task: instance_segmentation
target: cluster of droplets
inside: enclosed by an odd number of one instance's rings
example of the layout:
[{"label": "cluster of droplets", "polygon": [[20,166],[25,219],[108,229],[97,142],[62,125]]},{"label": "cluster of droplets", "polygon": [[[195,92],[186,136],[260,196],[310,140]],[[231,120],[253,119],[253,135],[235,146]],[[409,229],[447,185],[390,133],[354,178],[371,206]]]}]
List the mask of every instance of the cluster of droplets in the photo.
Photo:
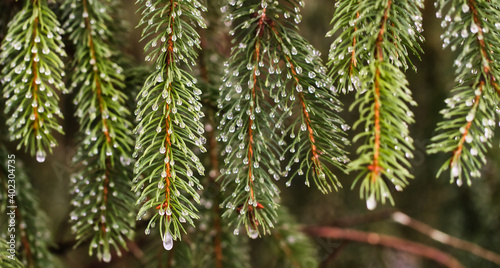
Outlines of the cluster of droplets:
[{"label": "cluster of droplets", "polygon": [[[30,142],[25,145],[36,155],[36,160],[40,162],[45,161],[47,148],[50,152],[57,144],[52,132],[62,132],[62,127],[58,123],[56,117],[62,118],[62,114],[58,106],[58,102],[55,96],[57,91],[64,91],[64,84],[60,78],[65,75],[62,70],[63,64],[60,58],[65,56],[64,47],[61,35],[64,31],[59,26],[52,11],[42,3],[36,2],[27,4],[14,18],[8,31],[3,44],[0,59],[3,65],[1,79],[3,87],[3,95],[6,100],[6,107],[5,111],[9,116],[8,122],[11,140],[18,140],[22,138],[22,133],[33,135],[33,139],[27,138]],[[32,4],[44,11],[35,15],[31,12],[33,9]],[[22,23],[23,27],[13,27]],[[28,27],[32,31],[26,31]],[[42,20],[47,23],[41,24]],[[44,144],[50,145],[45,148]],[[26,36],[27,32],[31,33]]]},{"label": "cluster of droplets", "polygon": [[[364,65],[370,64],[372,56],[375,39],[371,38],[379,33],[379,27],[369,27],[374,23],[370,12],[362,14],[358,16],[352,16],[352,14],[357,14],[357,7],[362,4],[358,2],[349,5],[350,9],[346,7],[341,9],[337,9],[338,17],[346,18],[343,23],[339,23],[331,30],[327,34],[328,37],[338,35],[336,39],[331,45],[329,53],[329,64],[333,67],[330,74],[334,81],[335,87],[331,90],[347,93],[353,91],[362,91],[365,87],[361,87],[364,74],[360,73]],[[409,7],[405,7],[408,13],[408,18],[397,24],[391,23],[392,17],[391,11],[386,26],[386,31],[399,33],[393,35],[399,45],[387,51],[387,57],[391,63],[400,68],[408,69],[410,65],[408,61],[408,50],[412,50],[417,54],[419,49],[414,49],[418,47],[417,41],[424,42],[424,38],[421,34],[423,31],[423,18],[419,9],[423,9],[423,1],[414,1]],[[356,29],[364,29],[371,28],[374,32],[357,31]],[[383,9],[373,9],[374,12],[380,11],[383,12]],[[406,39],[397,36],[400,35],[407,35]],[[393,3],[390,5],[398,5],[398,3]],[[410,66],[416,70],[416,66]],[[401,26],[405,28],[396,28]]]},{"label": "cluster of droplets", "polygon": [[[460,52],[455,60],[457,88],[455,95],[445,100],[447,107],[441,111],[444,121],[439,123],[438,127],[446,132],[434,137],[434,143],[430,145],[429,152],[433,153],[440,152],[454,152],[449,163],[443,164],[439,173],[450,168],[450,181],[461,187],[465,179],[468,185],[472,184],[470,178],[480,177],[481,166],[487,161],[484,155],[487,147],[491,146],[491,141],[496,123],[495,115],[488,111],[496,108],[496,92],[488,83],[478,82],[470,83],[479,76],[486,80],[493,80],[490,70],[496,64],[494,59],[496,55],[488,49],[483,47],[483,44],[489,45],[491,36],[497,36],[500,28],[500,24],[481,17],[493,11],[494,7],[469,1],[461,2],[446,8],[447,2],[440,1],[435,3],[438,10],[436,16],[442,19],[442,27],[446,30],[441,37],[443,41],[443,47],[450,47],[453,52],[460,47]],[[451,124],[447,121],[457,122],[459,116],[461,120],[457,123]],[[447,10],[446,15],[441,12]]]},{"label": "cluster of droplets", "polygon": [[[99,259],[108,263],[111,259],[110,245],[117,247],[125,242],[125,238],[129,236],[132,232],[134,212],[127,209],[134,203],[134,199],[129,195],[121,195],[118,193],[129,188],[130,184],[115,179],[127,176],[127,171],[120,169],[100,170],[99,165],[95,165],[95,159],[89,159],[87,155],[80,151],[75,156],[73,161],[82,163],[83,168],[71,176],[71,193],[73,197],[71,202],[74,207],[70,214],[72,225],[71,231],[75,233],[77,241],[83,239],[89,236],[93,237],[90,247],[90,251],[97,251],[97,255]],[[130,159],[120,159],[120,161],[130,161]],[[89,173],[95,177],[89,179]],[[120,251],[117,251],[118,255],[121,255]]]},{"label": "cluster of droplets", "polygon": [[[171,3],[159,9],[154,2],[142,0],[143,16],[140,23],[145,27],[143,34],[156,33],[156,24],[161,25],[164,31],[154,37],[146,44],[145,49],[151,51],[146,57],[146,61],[154,61],[156,68],[147,79],[139,95],[135,113],[138,123],[134,131],[137,136],[133,157],[137,159],[134,168],[135,175],[133,190],[139,194],[138,201],[141,205],[137,218],[142,219],[150,208],[157,207],[157,213],[149,220],[149,224],[145,232],[149,234],[161,217],[163,221],[162,232],[162,239],[165,250],[172,250],[174,240],[180,238],[179,225],[188,222],[193,225],[192,219],[198,218],[194,206],[187,197],[191,197],[197,203],[201,203],[199,192],[204,189],[193,174],[196,170],[201,176],[205,172],[197,153],[207,151],[204,147],[206,140],[203,136],[205,130],[201,120],[204,116],[200,102],[202,91],[196,86],[197,80],[177,66],[182,62],[194,66],[196,58],[195,49],[200,46],[200,38],[194,29],[183,27],[185,21],[206,27],[200,13],[207,10],[199,1],[191,0],[176,4]],[[150,195],[155,195],[158,204],[153,204]],[[156,184],[155,190],[151,190],[148,184]],[[196,149],[191,148],[190,143],[195,145]],[[177,223],[173,224],[174,219]]]}]

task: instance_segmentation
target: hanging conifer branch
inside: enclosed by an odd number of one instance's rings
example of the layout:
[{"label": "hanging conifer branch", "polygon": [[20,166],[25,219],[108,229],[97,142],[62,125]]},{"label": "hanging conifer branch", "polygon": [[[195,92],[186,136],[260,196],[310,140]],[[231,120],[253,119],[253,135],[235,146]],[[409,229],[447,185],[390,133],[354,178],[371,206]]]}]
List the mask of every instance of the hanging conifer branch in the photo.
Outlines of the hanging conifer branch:
[{"label": "hanging conifer branch", "polygon": [[[326,193],[340,185],[330,167],[334,166],[342,168],[347,159],[341,147],[347,142],[340,127],[347,128],[335,113],[340,111],[340,104],[330,89],[330,81],[325,74],[326,70],[319,59],[319,52],[297,33],[298,29],[291,20],[296,24],[301,21],[300,8],[302,1],[291,1],[285,4],[264,1],[228,2],[236,8],[227,15],[227,19],[237,24],[230,33],[237,34],[233,42],[238,44],[232,48],[232,55],[228,63],[218,105],[222,119],[220,123],[221,132],[220,139],[227,144],[225,148],[225,166],[222,173],[225,178],[223,188],[235,187],[234,193],[223,202],[228,209],[224,215],[229,216],[236,210],[240,215],[236,220],[235,234],[239,232],[239,226],[243,223],[250,237],[256,238],[261,230],[266,234],[276,221],[277,198],[279,193],[272,179],[279,180],[280,176],[290,177],[285,185],[289,186],[296,175],[304,175],[308,186],[310,175],[319,189]],[[284,172],[280,171],[280,163],[288,152],[292,154]],[[289,135],[291,142],[287,144],[285,135]],[[292,170],[292,165],[298,165],[297,170]],[[293,117],[295,111],[299,118]]]},{"label": "hanging conifer branch", "polygon": [[19,140],[18,148],[25,147],[33,157],[36,153],[36,159],[40,162],[44,162],[47,149],[50,153],[57,144],[57,140],[53,137],[54,132],[63,133],[62,127],[57,121],[56,117],[63,118],[58,105],[58,91],[64,91],[64,85],[60,78],[65,75],[62,70],[63,64],[60,57],[65,56],[60,36],[63,32],[55,15],[48,7],[46,0],[26,1],[24,7],[12,20],[7,34],[3,44],[0,59],[4,66],[2,72],[3,95],[6,100],[6,107],[5,111],[9,117],[7,123],[12,140]]},{"label": "hanging conifer branch", "polygon": [[157,208],[147,227],[146,234],[159,221],[160,233],[165,249],[170,250],[174,240],[181,238],[182,223],[188,222],[193,225],[193,220],[198,218],[196,207],[189,198],[199,203],[200,197],[197,191],[203,189],[198,179],[193,176],[193,169],[197,170],[200,175],[204,173],[204,167],[191,147],[195,146],[202,152],[206,151],[202,145],[207,141],[202,135],[204,130],[200,120],[204,115],[201,111],[200,95],[202,91],[196,87],[196,79],[178,66],[183,63],[194,66],[197,55],[195,49],[199,47],[199,36],[192,25],[205,26],[201,13],[207,9],[197,0],[179,2],[162,0],[138,0],[142,17],[140,24],[144,27],[143,38],[149,40],[145,48],[151,51],[146,58],[147,61],[154,61],[156,69],[148,78],[138,96],[138,106],[136,113],[139,123],[135,130],[138,134],[135,156],[140,155],[135,166],[136,175],[133,190],[141,193],[138,203],[142,203],[138,218],[142,218],[149,209]]},{"label": "hanging conifer branch", "polygon": [[66,20],[65,27],[76,48],[72,79],[72,88],[78,88],[74,102],[77,107],[76,114],[80,120],[80,130],[84,138],[75,157],[78,171],[72,179],[73,204],[75,208],[70,215],[75,224],[73,230],[77,235],[79,242],[90,239],[89,254],[96,250],[98,259],[107,262],[111,260],[111,245],[121,256],[120,247],[126,248],[125,239],[133,235],[133,215],[130,210],[135,198],[128,190],[131,186],[129,176],[131,172],[129,156],[132,150],[131,128],[132,124],[127,120],[128,111],[123,104],[127,98],[120,90],[125,85],[121,67],[112,61],[112,18],[109,13],[111,6],[106,5],[99,0],[90,1],[86,0],[76,1],[66,1],[62,7]]},{"label": "hanging conifer branch", "polygon": [[499,70],[500,54],[498,35],[500,35],[500,24],[494,18],[500,17],[500,5],[496,2],[469,0],[465,1],[436,1],[439,10],[435,15],[441,19],[444,8],[448,10],[441,25],[447,29],[442,36],[443,42],[443,47],[450,47],[453,52],[458,48],[462,48],[455,61],[457,86],[451,91],[456,94],[446,100],[447,107],[441,111],[444,120],[438,124],[438,130],[442,132],[433,137],[433,142],[428,148],[429,153],[445,152],[453,154],[441,167],[437,175],[451,167],[450,182],[456,181],[457,185],[461,186],[464,180],[471,186],[471,178],[480,177],[480,170],[486,162],[485,154],[491,145],[497,118],[500,90],[498,83],[500,76]]},{"label": "hanging conifer branch", "polygon": [[[2,225],[1,231],[7,233],[7,228],[11,229],[16,231],[15,238],[15,244],[20,246],[16,248],[18,251],[18,259],[24,263],[24,267],[36,268],[39,267],[56,267],[55,260],[48,250],[51,245],[50,234],[46,224],[48,219],[46,214],[41,208],[35,192],[30,182],[28,177],[22,168],[22,162],[12,154],[8,155],[7,149],[3,146],[0,147],[0,221],[4,223],[11,223],[12,216],[9,215],[14,211],[15,225],[7,224]],[[10,186],[15,186],[16,191],[13,195]],[[0,260],[1,267],[4,267]]]},{"label": "hanging conifer branch", "polygon": [[389,182],[394,185],[396,190],[401,191],[412,177],[408,170],[410,164],[408,159],[412,158],[413,142],[409,136],[408,125],[413,122],[413,113],[408,109],[408,104],[415,105],[408,87],[408,83],[401,68],[407,69],[411,63],[408,58],[408,50],[418,55],[421,50],[417,40],[424,40],[420,35],[422,18],[419,8],[423,8],[423,1],[400,1],[394,2],[390,0],[362,2],[350,0],[337,2],[334,28],[328,35],[343,31],[332,45],[330,55],[333,78],[342,92],[357,90],[356,99],[350,110],[358,107],[361,116],[354,126],[364,126],[364,132],[355,136],[354,141],[365,139],[365,143],[358,148],[359,158],[350,163],[349,170],[360,172],[352,187],[361,180],[360,196],[366,199],[368,209],[375,209],[377,200],[384,202],[387,198],[393,204]]}]

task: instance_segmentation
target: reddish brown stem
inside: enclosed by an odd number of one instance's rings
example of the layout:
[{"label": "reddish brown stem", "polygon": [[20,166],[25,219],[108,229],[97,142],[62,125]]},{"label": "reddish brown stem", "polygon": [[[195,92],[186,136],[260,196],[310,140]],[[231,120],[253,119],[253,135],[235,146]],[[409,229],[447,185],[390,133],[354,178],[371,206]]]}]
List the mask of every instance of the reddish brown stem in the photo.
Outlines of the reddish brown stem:
[{"label": "reddish brown stem", "polygon": [[[248,132],[248,152],[247,156],[248,162],[247,167],[248,165],[248,178],[250,190],[250,197],[252,202],[256,202],[254,194],[254,182],[252,177],[252,173],[253,145],[254,142],[253,137],[253,129],[252,131],[253,120],[250,118],[254,115],[255,111],[256,99],[257,75],[257,64],[253,70],[253,76],[252,99],[252,103],[254,103],[250,105],[250,110]],[[260,58],[260,32],[255,43],[255,50],[254,59],[257,63]],[[261,16],[258,23],[259,29],[263,29],[262,28],[266,20],[266,9],[264,8]]]},{"label": "reddish brown stem", "polygon": [[[171,176],[172,178],[170,161],[165,162],[165,170],[166,174],[165,181],[165,200],[162,205],[157,206],[157,210],[158,209],[168,208],[170,206],[171,182]],[[167,115],[165,119],[165,155],[170,157],[171,153],[171,135],[169,131],[171,126],[170,107],[169,103],[165,100],[165,112]],[[166,64],[168,68],[172,61],[173,57],[173,42],[172,35],[171,33],[167,42],[168,45],[166,53]],[[173,33],[174,12],[175,3],[171,0],[170,9],[170,32]],[[168,94],[170,94],[171,84],[168,84]],[[166,219],[170,221],[170,215],[165,214]]]},{"label": "reddish brown stem", "polygon": [[[37,51],[36,53],[32,53],[32,58],[31,58],[33,78],[32,83],[33,92],[32,93],[33,99],[37,104],[33,109],[34,118],[33,122],[33,126],[35,135],[35,138],[38,134],[39,128],[41,125],[39,121],[40,120],[38,110],[38,106],[41,105],[38,101],[38,95],[37,93],[38,89],[38,85],[36,82],[39,78],[37,62],[36,63],[35,59],[37,56]],[[33,27],[32,42],[33,46],[36,46],[36,43],[34,41],[36,37],[39,20],[38,15],[34,20]]]},{"label": "reddish brown stem", "polygon": [[[453,151],[453,156],[450,162],[450,166],[453,166],[459,159],[463,150],[463,145],[465,141],[467,135],[469,134],[473,119],[472,121],[468,121],[466,125],[465,124],[464,132],[461,137],[458,144],[457,148]],[[480,99],[480,97],[482,94],[484,83],[482,80],[479,85],[480,94],[475,96],[474,103],[472,109],[472,110],[476,110],[478,106]]]},{"label": "reddish brown stem", "polygon": [[[309,113],[307,110],[307,106],[305,102],[305,98],[303,92],[298,92],[298,96],[300,101],[302,113],[305,121],[309,136],[309,140],[311,145],[311,155],[312,153],[311,159],[314,164],[314,170],[318,176],[320,174],[322,169],[321,162],[319,159],[320,155],[317,148],[315,144],[314,132],[311,125],[311,121]],[[285,56],[287,62],[290,66],[291,71],[293,77],[295,81],[295,86],[300,85],[299,81],[299,77],[295,70],[295,66],[290,58],[286,54]],[[276,37],[280,39],[280,43],[284,43],[278,33],[274,27],[272,29]]]},{"label": "reddish brown stem", "polygon": [[[483,64],[483,71],[485,79],[489,80],[497,92],[497,94],[500,94],[500,90],[499,90],[494,77],[491,73],[489,65],[492,61],[489,57],[487,53],[487,47],[483,37],[484,33],[482,26],[482,22],[479,16],[479,13],[477,9],[475,0],[469,0],[468,5],[472,12],[474,22],[477,26],[478,30],[477,35],[477,39],[479,46]],[[456,149],[453,152],[453,156],[450,162],[450,166],[453,166],[459,159],[463,150],[463,145],[466,137],[469,133],[473,120],[467,122],[465,126],[465,130],[460,139]],[[480,81],[478,88],[480,93],[476,95],[472,109],[476,111],[483,92],[485,84],[485,81]]]},{"label": "reddish brown stem", "polygon": [[[350,59],[349,73],[351,77],[353,74],[354,69],[357,65],[357,61],[355,56],[356,52],[355,47],[357,42],[356,37],[355,35],[353,38],[352,44],[351,61]],[[356,15],[356,19],[360,18],[359,17],[359,12],[357,12]],[[358,31],[357,30],[357,26],[354,27],[354,32]]]},{"label": "reddish brown stem", "polygon": [[[208,176],[210,181],[220,187],[216,182],[216,178],[220,176],[219,156],[219,152],[216,138],[214,125],[215,125],[213,110],[209,109],[208,112],[208,123],[210,130],[208,127],[206,132],[209,149],[209,156],[212,169]],[[214,214],[214,223],[215,235],[213,243],[214,243],[215,267],[218,268],[223,268],[222,234],[221,216],[219,204],[220,205],[219,195],[216,195],[213,200],[214,202],[213,206]],[[201,76],[208,84],[210,81],[208,72],[202,52],[200,52],[200,62]],[[208,44],[205,39],[205,30],[200,33],[201,40],[202,51],[206,50]]]},{"label": "reddish brown stem", "polygon": [[106,138],[106,141],[110,146],[112,141],[111,137],[109,133],[109,128],[106,117],[102,115],[104,115],[105,110],[105,106],[104,101],[102,95],[102,87],[100,77],[100,71],[97,65],[97,59],[92,33],[92,27],[90,21],[90,14],[88,11],[88,6],[87,0],[82,0],[84,12],[88,14],[84,19],[88,35],[88,42],[90,53],[91,60],[93,63],[93,67],[94,79],[96,95],[99,105],[99,109],[101,114],[103,129],[104,134]]},{"label": "reddish brown stem", "polygon": [[[378,65],[375,72],[375,77],[374,86],[375,90],[374,95],[374,143],[372,164],[367,167],[371,172],[371,182],[374,183],[380,176],[382,169],[379,162],[380,150],[381,131],[380,120],[380,110],[381,106],[380,93],[380,68]],[[381,28],[378,34],[377,39],[375,46],[375,54],[379,62],[382,62],[384,57],[383,52],[382,46],[384,41],[384,35],[392,2],[393,1],[389,0],[383,16],[381,24]]]},{"label": "reddish brown stem", "polygon": [[[23,249],[27,262],[27,267],[32,268],[33,268],[35,264],[33,261],[33,256],[31,250],[30,242],[28,238],[24,229],[21,229],[20,233],[21,239],[21,244],[23,245]],[[17,218],[19,222],[23,222],[22,216],[20,213],[19,209],[16,208],[15,211],[16,218]]]}]

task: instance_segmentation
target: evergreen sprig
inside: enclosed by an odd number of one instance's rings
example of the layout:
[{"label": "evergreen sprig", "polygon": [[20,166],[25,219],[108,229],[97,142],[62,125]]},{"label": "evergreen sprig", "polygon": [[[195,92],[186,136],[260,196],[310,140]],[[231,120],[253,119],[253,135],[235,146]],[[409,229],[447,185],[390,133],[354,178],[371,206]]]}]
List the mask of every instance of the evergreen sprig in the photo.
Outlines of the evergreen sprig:
[{"label": "evergreen sprig", "polygon": [[197,80],[190,75],[181,65],[195,65],[196,49],[200,47],[199,35],[193,27],[197,25],[201,27],[205,27],[201,12],[207,9],[197,0],[184,1],[148,0],[139,0],[141,17],[140,25],[144,27],[142,37],[148,40],[145,49],[148,53],[145,60],[154,62],[155,69],[147,79],[139,94],[136,113],[138,124],[135,131],[138,135],[134,155],[138,157],[135,167],[134,191],[140,193],[138,203],[142,204],[137,218],[143,218],[150,209],[156,209],[148,224],[146,231],[158,224],[165,249],[170,250],[173,245],[173,240],[181,239],[181,231],[185,231],[183,223],[194,225],[193,220],[199,217],[195,206],[192,200],[199,204],[200,196],[197,191],[203,189],[198,179],[193,174],[193,170],[197,170],[200,175],[204,173],[204,168],[196,154],[196,150],[203,152],[206,139],[202,136],[204,129],[200,120],[204,115],[201,109],[200,97],[201,91],[196,85]]},{"label": "evergreen sprig", "polygon": [[50,153],[57,144],[57,140],[53,137],[54,132],[63,133],[62,127],[58,122],[57,117],[62,118],[63,116],[58,105],[58,95],[60,91],[64,91],[64,84],[60,79],[64,75],[61,57],[65,55],[61,36],[63,32],[55,15],[49,8],[46,0],[38,0],[34,1],[26,1],[22,10],[18,12],[9,25],[8,32],[1,46],[0,60],[3,65],[2,72],[3,95],[6,100],[6,106],[5,113],[9,116],[8,123],[11,140],[19,140],[18,148],[25,147],[33,157],[36,153],[36,158],[40,163],[45,160],[47,149]]},{"label": "evergreen sprig", "polygon": [[23,264],[19,261],[17,257],[14,257],[14,259],[11,258],[12,254],[11,256],[7,250],[10,248],[5,240],[0,238],[0,263],[1,267],[6,268],[22,268]]},{"label": "evergreen sprig", "polygon": [[350,163],[348,170],[360,172],[352,186],[360,182],[360,195],[367,200],[367,207],[374,210],[378,199],[384,203],[387,198],[393,204],[390,185],[394,185],[396,190],[401,191],[408,183],[408,179],[414,177],[408,172],[409,160],[412,156],[413,140],[409,136],[408,125],[413,123],[413,114],[407,105],[417,105],[412,99],[407,80],[403,72],[411,66],[409,53],[417,54],[422,51],[418,42],[424,40],[419,33],[422,29],[422,16],[420,10],[423,6],[423,1],[408,1],[374,0],[366,1],[348,0],[337,2],[333,28],[328,35],[340,33],[332,45],[329,56],[332,69],[331,73],[338,90],[344,92],[356,90],[356,99],[350,109],[358,108],[360,116],[353,128],[361,127],[363,131],[354,137],[353,142],[363,141],[357,150],[359,157]]},{"label": "evergreen sprig", "polygon": [[[18,252],[17,258],[23,263],[23,267],[58,267],[53,256],[49,251],[49,246],[51,246],[51,236],[47,226],[48,218],[41,207],[35,191],[32,186],[28,176],[23,170],[23,164],[20,159],[16,159],[14,154],[8,155],[8,151],[4,146],[0,146],[0,222],[7,223],[11,220],[7,218],[7,209],[15,211],[15,224],[14,228],[16,232],[16,249]],[[2,224],[0,232],[0,239],[9,239],[7,230],[13,227],[7,224]],[[10,194],[8,185],[15,185],[15,195]],[[13,204],[7,203],[12,197],[15,204],[16,208],[7,208]]]},{"label": "evergreen sprig", "polygon": [[71,80],[73,89],[77,89],[75,100],[76,114],[79,119],[81,136],[83,137],[74,160],[78,171],[72,179],[73,186],[72,191],[74,209],[71,214],[71,219],[74,223],[73,228],[79,242],[90,239],[89,254],[96,250],[98,259],[107,262],[111,260],[111,245],[121,256],[120,247],[126,248],[125,240],[133,235],[134,215],[130,208],[134,203],[135,198],[130,191],[131,183],[129,177],[132,172],[130,165],[133,142],[131,132],[132,125],[128,118],[129,112],[125,105],[127,97],[122,91],[125,79],[122,68],[113,61],[113,31],[113,20],[111,12],[115,5],[107,1],[72,0],[66,2],[61,6],[65,20],[64,27],[75,47],[75,52]]},{"label": "evergreen sprig", "polygon": [[448,1],[438,0],[435,4],[439,9],[435,16],[443,19],[442,25],[446,30],[442,36],[443,42],[443,47],[450,47],[452,51],[459,50],[454,65],[456,69],[456,79],[457,84],[452,91],[454,95],[446,100],[447,107],[441,111],[444,119],[438,125],[438,133],[432,139],[433,143],[428,147],[428,153],[444,152],[453,154],[439,169],[438,176],[444,171],[450,169],[450,182],[456,182],[459,187],[465,182],[471,186],[471,178],[480,177],[480,170],[486,162],[486,151],[491,147],[499,110],[500,90],[498,83],[500,76],[500,24],[498,20],[500,13],[500,4],[496,1],[478,1],[474,0],[460,1]]},{"label": "evergreen sprig", "polygon": [[[227,16],[227,20],[235,25],[230,34],[235,35],[231,58],[228,63],[218,103],[221,129],[220,140],[226,144],[224,148],[225,166],[221,172],[224,178],[223,189],[231,189],[232,194],[226,198],[223,205],[228,209],[223,216],[234,217],[232,221],[236,227],[234,234],[239,233],[239,226],[244,225],[249,236],[255,238],[262,232],[269,233],[277,219],[276,211],[278,206],[279,190],[272,180],[279,180],[281,176],[290,177],[285,185],[289,186],[296,175],[305,175],[305,182],[309,186],[309,180],[313,180],[318,188],[325,193],[337,188],[340,184],[331,169],[332,165],[341,169],[347,160],[342,147],[347,141],[343,136],[344,123],[337,113],[341,110],[340,104],[330,89],[330,81],[325,74],[326,70],[321,64],[318,51],[299,35],[296,24],[301,21],[300,8],[302,1],[290,1],[283,3],[265,1],[229,1],[233,9]],[[290,159],[282,173],[279,161],[284,161],[286,157]],[[224,5],[223,10],[229,7]]]}]

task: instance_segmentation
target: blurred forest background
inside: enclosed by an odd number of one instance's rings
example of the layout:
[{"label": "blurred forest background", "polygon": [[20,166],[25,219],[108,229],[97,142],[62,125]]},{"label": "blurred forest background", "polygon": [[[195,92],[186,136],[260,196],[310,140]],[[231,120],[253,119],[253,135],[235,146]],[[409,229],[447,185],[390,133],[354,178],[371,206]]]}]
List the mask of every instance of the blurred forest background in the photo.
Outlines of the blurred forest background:
[{"label": "blurred forest background", "polygon": [[[338,226],[396,236],[433,246],[455,257],[466,267],[498,267],[470,253],[441,244],[413,230],[389,220],[386,211],[398,210],[453,236],[475,243],[493,251],[500,252],[500,150],[498,146],[498,134],[481,178],[474,181],[472,187],[451,185],[446,175],[436,180],[436,172],[445,159],[444,155],[426,155],[425,149],[441,116],[439,112],[444,106],[444,100],[454,84],[453,56],[451,51],[442,49],[442,42],[439,37],[443,30],[435,14],[434,1],[425,1],[424,20],[424,35],[426,42],[422,45],[424,52],[421,61],[414,59],[418,72],[408,71],[411,89],[418,106],[414,108],[416,123],[410,126],[410,132],[415,141],[416,148],[412,171],[415,177],[405,191],[394,194],[396,207],[378,205],[376,212],[368,212],[364,201],[359,198],[358,189],[349,189],[354,176],[341,175],[340,179],[344,186],[339,192],[323,195],[313,187],[309,188],[299,183],[282,189],[282,203],[300,224],[308,226]],[[114,258],[111,264],[98,263],[95,258],[88,257],[88,245],[82,245],[74,250],[68,215],[70,210],[69,176],[72,171],[71,160],[75,152],[75,134],[78,128],[76,119],[72,115],[72,95],[62,95],[62,103],[65,116],[64,127],[66,136],[59,136],[59,145],[43,164],[21,152],[16,152],[16,159],[22,159],[24,166],[20,167],[28,173],[41,201],[41,206],[49,215],[49,225],[55,245],[53,251],[67,267],[77,268],[90,267],[137,267],[141,265],[132,254],[126,254],[120,259]],[[360,243],[339,241],[325,238],[311,238],[316,247],[315,258],[326,267],[442,267],[434,262],[394,250]],[[329,47],[333,39],[324,36],[331,28],[330,23],[334,10],[334,0],[306,0],[300,31],[321,53],[326,64]],[[135,29],[139,16],[135,12],[134,0],[123,0],[123,11],[121,15],[127,25],[124,46],[124,51],[132,57],[133,65],[144,65],[143,44],[139,42],[141,29]],[[253,267],[280,267],[266,243],[270,236],[251,241],[251,255],[247,257]],[[229,53],[229,38],[221,20],[216,31],[203,31],[202,38],[217,41],[203,44],[219,51]],[[347,111],[355,95],[349,94],[339,96],[345,107],[342,117],[352,126],[359,114]],[[161,242],[157,235],[153,237],[157,244],[143,247],[145,223],[137,222],[137,244],[144,252],[153,246],[161,247]],[[222,69],[222,62],[212,62],[206,68]],[[6,144],[10,151],[15,152],[15,144]],[[356,144],[347,148],[355,155]],[[349,131],[349,138],[354,137],[353,131]],[[335,252],[334,258],[324,262]],[[217,191],[217,186],[207,189]]]}]

